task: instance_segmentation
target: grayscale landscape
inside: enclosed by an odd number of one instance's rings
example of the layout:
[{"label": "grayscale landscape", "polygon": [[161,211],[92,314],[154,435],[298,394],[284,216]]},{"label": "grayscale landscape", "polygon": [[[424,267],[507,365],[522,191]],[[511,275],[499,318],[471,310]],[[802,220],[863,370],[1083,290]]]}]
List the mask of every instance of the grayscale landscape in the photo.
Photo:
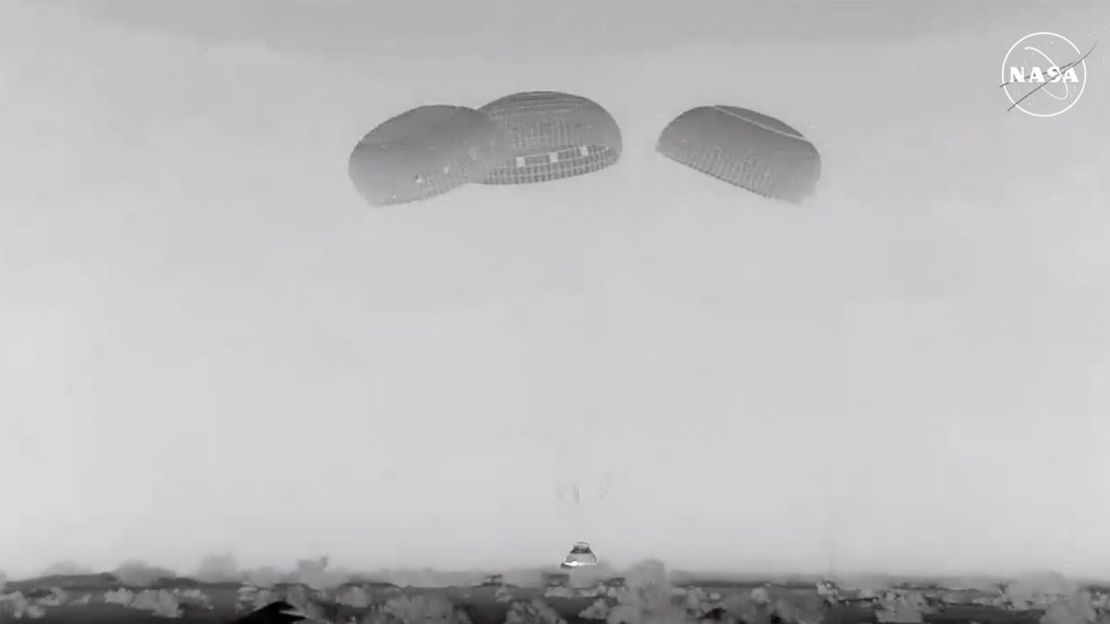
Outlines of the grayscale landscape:
[{"label": "grayscale landscape", "polygon": [[[493,612],[466,612],[473,622],[544,619],[531,600],[561,601],[558,565],[574,542],[587,539],[603,565],[565,576],[588,579],[557,616],[574,623],[610,579],[642,578],[662,595],[704,605],[663,616],[600,614],[611,623],[733,617],[736,621],[903,621],[980,599],[1035,623],[1063,599],[1077,621],[1106,621],[1110,557],[1110,100],[1107,2],[784,2],[298,1],[246,2],[0,0],[0,566],[8,580],[6,609],[49,609],[104,592],[185,591],[183,583],[101,577],[129,561],[190,577],[205,553],[233,553],[237,567],[220,594],[230,617],[241,589],[294,586],[324,593],[297,606],[345,604],[340,587],[420,587],[489,588]],[[615,164],[582,176],[521,186],[470,184],[417,203],[369,207],[350,182],[347,158],[370,129],[407,110],[438,103],[477,108],[510,93],[551,90],[584,96],[604,107],[620,127],[624,148]],[[762,197],[674,163],[655,150],[663,128],[685,110],[715,105],[749,108],[785,121],[816,146],[822,166],[815,192],[797,205]],[[1064,34],[1090,54],[1083,98],[1061,116],[1039,119],[1013,109],[999,85],[1003,57],[1018,38],[1040,30]],[[846,615],[817,592],[819,579],[885,578],[863,612]],[[285,572],[251,580],[239,571],[277,568],[325,552],[338,572],[319,588]],[[907,598],[970,577],[991,579],[983,596]],[[1032,574],[1055,585],[1023,604],[1005,597],[1008,584]],[[645,593],[617,580],[607,610]],[[948,621],[998,621],[986,611],[949,613]],[[916,615],[883,620],[893,600]],[[804,586],[786,599],[751,591]],[[526,569],[531,582],[496,579]],[[918,589],[886,596],[906,578]]]}]

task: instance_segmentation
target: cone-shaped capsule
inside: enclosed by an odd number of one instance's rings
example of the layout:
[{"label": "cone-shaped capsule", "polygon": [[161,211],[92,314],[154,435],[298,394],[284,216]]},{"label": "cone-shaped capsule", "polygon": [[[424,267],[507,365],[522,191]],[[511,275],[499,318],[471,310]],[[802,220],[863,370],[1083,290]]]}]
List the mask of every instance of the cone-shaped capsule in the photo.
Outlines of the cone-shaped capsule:
[{"label": "cone-shaped capsule", "polygon": [[564,568],[572,568],[597,565],[598,559],[587,542],[576,542],[573,546],[560,566]]}]

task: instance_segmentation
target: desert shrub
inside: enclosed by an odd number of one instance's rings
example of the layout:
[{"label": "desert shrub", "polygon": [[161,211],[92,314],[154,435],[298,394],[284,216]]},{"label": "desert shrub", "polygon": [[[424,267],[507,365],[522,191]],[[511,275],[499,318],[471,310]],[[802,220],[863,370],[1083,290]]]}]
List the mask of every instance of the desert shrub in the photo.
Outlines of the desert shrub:
[{"label": "desert shrub", "polygon": [[312,589],[300,584],[278,583],[272,587],[264,588],[249,586],[240,587],[236,603],[236,610],[240,612],[258,611],[279,602],[286,603],[301,611],[312,621],[327,622],[331,621],[334,614],[329,611],[328,601],[323,599],[321,592]]},{"label": "desert shrub", "polygon": [[243,576],[238,567],[238,562],[232,554],[214,554],[203,557],[193,577],[200,581],[212,583],[236,582],[241,580]]},{"label": "desert shrub", "polygon": [[1060,573],[1052,572],[1028,573],[1007,584],[1004,591],[1006,600],[1015,608],[1019,609],[1040,608],[1046,608],[1059,601],[1076,595],[1079,590],[1078,585]]},{"label": "desert shrub", "polygon": [[315,590],[300,584],[284,584],[276,587],[276,594],[283,600],[302,610],[308,608],[315,596]]},{"label": "desert shrub", "polygon": [[327,616],[320,591],[301,584],[292,584],[284,587],[282,594],[285,601],[304,612],[310,619],[318,621],[327,621]]},{"label": "desert shrub", "polygon": [[[21,619],[25,617],[31,619],[37,619],[45,616],[45,610],[43,606],[35,603],[27,598],[20,592],[7,593],[0,594],[0,613],[5,616],[10,615],[12,619]],[[8,617],[2,618],[6,621]]]},{"label": "desert shrub", "polygon": [[349,585],[339,589],[334,600],[337,604],[362,609],[369,607],[372,602],[371,598],[363,587],[359,585]]},{"label": "desert shrub", "polygon": [[598,598],[588,607],[578,614],[579,618],[594,620],[607,620],[610,612],[610,605],[605,599]]},{"label": "desert shrub", "polygon": [[505,624],[566,624],[565,620],[559,616],[557,612],[541,600],[535,599],[530,602],[520,601],[513,603],[506,615]]},{"label": "desert shrub", "polygon": [[729,595],[722,604],[729,620],[744,622],[748,624],[771,624],[776,622],[788,624],[819,624],[825,620],[825,614],[823,598],[819,593],[798,593],[774,588],[759,587]]},{"label": "desert shrub", "polygon": [[106,592],[104,599],[105,603],[118,605],[149,612],[159,617],[180,617],[182,613],[181,605],[177,595],[172,591],[163,589],[159,590],[146,589],[136,592],[123,588]]},{"label": "desert shrub", "polygon": [[244,584],[262,588],[267,588],[272,587],[286,580],[289,575],[276,568],[268,566],[246,570],[241,573],[240,579]]},{"label": "desert shrub", "polygon": [[326,584],[327,578],[327,570],[329,559],[326,555],[317,559],[301,559],[297,561],[294,571],[291,576],[290,580],[296,583],[300,583],[313,588],[320,589]]},{"label": "desert shrub", "polygon": [[685,596],[685,592],[674,587],[671,583],[664,564],[656,560],[648,560],[634,565],[625,575],[625,586],[616,593],[617,604],[610,608],[606,621],[610,624],[680,624],[696,621],[687,611],[684,604],[675,598]]},{"label": "desert shrub", "polygon": [[104,602],[108,604],[114,604],[122,606],[129,606],[134,597],[134,592],[125,588],[121,588],[107,591],[104,596]]},{"label": "desert shrub", "polygon": [[137,559],[124,562],[112,572],[124,585],[131,587],[150,587],[162,579],[171,579],[177,576],[175,572],[168,569],[150,565]]},{"label": "desert shrub", "polygon": [[1049,605],[1040,619],[1040,624],[1094,624],[1099,621],[1099,615],[1092,600],[1090,593],[1083,591],[1068,597],[1062,598]]},{"label": "desert shrub", "polygon": [[258,588],[249,586],[245,586],[240,588],[237,599],[237,610],[242,611],[251,611],[259,609],[280,599],[278,592],[270,587],[264,587]]},{"label": "desert shrub", "polygon": [[826,612],[824,602],[818,595],[793,595],[789,600],[780,598],[775,601],[774,612],[780,620],[789,624],[820,624],[826,620]]},{"label": "desert shrub", "polygon": [[138,593],[131,602],[129,607],[149,612],[157,616],[175,618],[183,615],[180,602],[174,592],[165,589],[157,590],[146,589]]},{"label": "desert shrub", "polygon": [[771,614],[769,594],[765,588],[755,588],[750,590],[729,595],[724,601],[724,608],[731,618],[750,624],[769,624]]},{"label": "desert shrub", "polygon": [[438,594],[418,594],[410,596],[396,596],[386,601],[380,609],[376,610],[365,619],[366,624],[470,624],[471,620],[464,611],[458,608],[447,598]]},{"label": "desert shrub", "polygon": [[877,620],[882,623],[893,624],[919,624],[924,622],[924,616],[930,609],[923,596],[917,593],[891,591],[883,593],[878,602],[878,609],[876,613]]},{"label": "desert shrub", "polygon": [[545,598],[560,598],[571,599],[577,595],[576,589],[563,585],[554,585],[545,589],[543,594]]},{"label": "desert shrub", "polygon": [[302,559],[297,561],[295,569],[288,577],[289,582],[298,583],[317,590],[334,589],[339,588],[353,579],[355,575],[349,571],[341,568],[329,568],[330,559],[326,555],[316,559]]}]

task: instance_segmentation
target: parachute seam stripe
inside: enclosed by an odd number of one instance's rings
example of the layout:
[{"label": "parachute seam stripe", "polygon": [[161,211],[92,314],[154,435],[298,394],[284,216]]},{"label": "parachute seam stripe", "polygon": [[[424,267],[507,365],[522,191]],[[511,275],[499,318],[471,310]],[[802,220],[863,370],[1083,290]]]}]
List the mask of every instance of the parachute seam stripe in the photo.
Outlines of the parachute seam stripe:
[{"label": "parachute seam stripe", "polygon": [[745,117],[724,109],[719,106],[714,106],[713,109],[726,115],[772,132],[781,136],[797,140],[808,142],[804,137],[793,133],[785,132],[780,129],[769,126],[756,120]]}]

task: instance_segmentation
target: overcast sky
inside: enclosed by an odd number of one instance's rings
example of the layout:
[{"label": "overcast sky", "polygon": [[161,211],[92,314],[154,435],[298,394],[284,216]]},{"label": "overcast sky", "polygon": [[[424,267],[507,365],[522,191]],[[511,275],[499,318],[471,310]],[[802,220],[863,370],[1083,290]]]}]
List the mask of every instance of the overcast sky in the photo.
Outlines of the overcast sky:
[{"label": "overcast sky", "polygon": [[[1036,119],[1014,111],[996,85],[1003,56],[1014,41],[1035,29],[1061,32],[1085,49],[1108,33],[1110,5],[1106,2],[810,4],[465,2],[265,3],[259,2],[31,3],[4,0],[0,22],[3,98],[0,156],[0,567],[17,576],[66,559],[105,569],[133,557],[184,570],[206,553],[232,551],[246,564],[275,563],[326,553],[345,566],[483,567],[553,563],[579,538],[618,564],[655,556],[677,568],[824,572],[829,568],[948,573],[1045,569],[1110,578],[1110,170],[1107,41],[1088,60],[1091,76],[1080,104],[1058,118]],[[345,161],[355,142],[378,122],[421,103],[479,105],[513,91],[558,89],[590,97],[612,111],[624,131],[625,153],[619,165],[593,175],[530,187],[468,187],[421,204],[369,210],[349,185]],[[679,112],[706,103],[745,106],[779,117],[813,139],[825,159],[819,193],[802,208],[771,202],[681,168],[652,151],[660,129]],[[579,506],[558,495],[573,482],[583,487]]]}]

